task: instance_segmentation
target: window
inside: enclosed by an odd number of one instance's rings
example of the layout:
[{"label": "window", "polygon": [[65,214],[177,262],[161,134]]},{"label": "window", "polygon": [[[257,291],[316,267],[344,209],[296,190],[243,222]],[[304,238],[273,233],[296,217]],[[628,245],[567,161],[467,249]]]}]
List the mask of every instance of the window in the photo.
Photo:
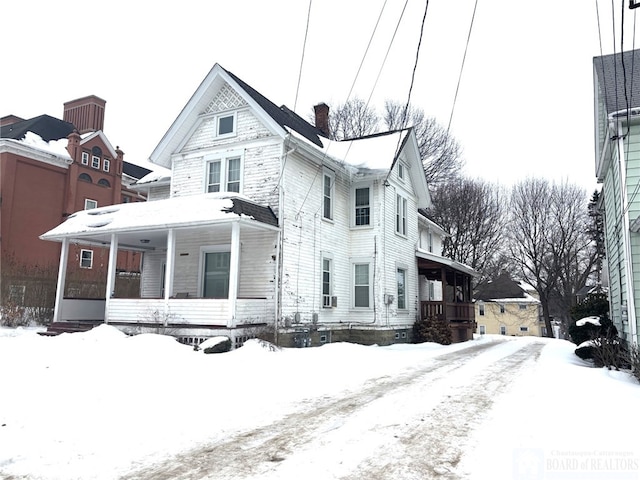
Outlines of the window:
[{"label": "window", "polygon": [[500,334],[502,335],[506,335],[507,331],[506,326],[502,325],[500,327]]},{"label": "window", "polygon": [[217,136],[229,136],[235,134],[235,114],[231,114],[229,115],[219,116],[217,119]]},{"label": "window", "polygon": [[407,199],[402,196],[398,194],[397,196],[396,209],[396,233],[401,235],[406,236],[407,232]]},{"label": "window", "polygon": [[80,267],[83,268],[91,269],[92,268],[93,258],[93,251],[91,250],[86,250],[82,249],[81,251],[80,258]]},{"label": "window", "polygon": [[83,173],[79,175],[78,179],[82,181],[86,181],[87,182],[92,183],[92,179],[88,174],[84,173]]},{"label": "window", "polygon": [[91,166],[96,169],[99,169],[100,167],[100,157],[96,156],[92,156],[92,162]]},{"label": "window", "polygon": [[26,289],[26,285],[9,285],[9,301],[16,305],[20,305],[20,306],[24,305],[24,298]]},{"label": "window", "polygon": [[500,307],[500,313],[503,314],[505,313],[505,304],[501,304],[499,305]]},{"label": "window", "polygon": [[520,332],[528,332],[528,326],[520,326]]},{"label": "window", "polygon": [[399,268],[397,270],[397,305],[398,309],[407,309],[406,292],[406,270]]},{"label": "window", "polygon": [[361,188],[355,188],[355,226],[363,226],[370,225],[370,187],[363,187]]},{"label": "window", "polygon": [[354,307],[359,308],[369,308],[370,304],[370,288],[369,265],[368,263],[364,264],[354,264]]},{"label": "window", "polygon": [[95,200],[89,199],[85,199],[84,209],[86,210],[93,209],[97,208],[98,204],[99,203]]},{"label": "window", "polygon": [[207,177],[206,192],[219,192],[223,191],[240,193],[241,189],[241,174],[242,164],[240,155],[231,157],[213,160],[207,163]]},{"label": "window", "polygon": [[109,172],[110,168],[110,160],[106,158],[103,161],[103,169],[105,172]]},{"label": "window", "polygon": [[478,305],[479,310],[479,314],[480,316],[484,316],[485,314],[485,304],[482,302],[481,301]]},{"label": "window", "polygon": [[89,153],[87,152],[82,152],[81,163],[84,165],[88,165],[89,161]]},{"label": "window", "polygon": [[110,187],[110,182],[108,180],[104,179],[99,179],[97,183],[98,185],[106,187]]},{"label": "window", "polygon": [[230,251],[214,251],[212,252],[204,252],[203,279],[203,298],[228,298],[229,292],[230,264]]},{"label": "window", "polygon": [[123,195],[122,198],[122,202],[120,203],[130,203],[131,201],[131,197],[127,196],[128,195]]},{"label": "window", "polygon": [[398,179],[402,181],[406,180],[405,179],[405,167],[403,163],[402,162],[398,162],[397,167],[397,171]]},{"label": "window", "polygon": [[428,233],[428,252],[433,253],[433,234],[430,230]]},{"label": "window", "polygon": [[331,301],[332,285],[332,260],[329,258],[322,258],[322,302],[323,308],[330,308],[332,305]]},{"label": "window", "polygon": [[484,325],[479,325],[479,334],[484,335],[486,332],[486,326]]},{"label": "window", "polygon": [[331,220],[333,219],[333,209],[334,187],[335,176],[330,172],[325,172],[323,176],[323,218]]},{"label": "window", "polygon": [[522,310],[526,310],[527,308],[527,304],[519,304],[519,309]]}]

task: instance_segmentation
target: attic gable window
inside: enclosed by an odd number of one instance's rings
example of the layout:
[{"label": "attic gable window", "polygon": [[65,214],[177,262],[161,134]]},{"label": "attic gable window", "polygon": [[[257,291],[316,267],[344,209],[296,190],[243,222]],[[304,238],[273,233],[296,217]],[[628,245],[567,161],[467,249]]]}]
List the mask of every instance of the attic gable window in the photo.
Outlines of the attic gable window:
[{"label": "attic gable window", "polygon": [[398,179],[402,181],[405,181],[406,175],[406,169],[405,165],[401,162],[398,162],[397,167],[397,171]]},{"label": "attic gable window", "polygon": [[235,133],[235,114],[220,116],[217,119],[217,136],[222,136],[231,135]]}]

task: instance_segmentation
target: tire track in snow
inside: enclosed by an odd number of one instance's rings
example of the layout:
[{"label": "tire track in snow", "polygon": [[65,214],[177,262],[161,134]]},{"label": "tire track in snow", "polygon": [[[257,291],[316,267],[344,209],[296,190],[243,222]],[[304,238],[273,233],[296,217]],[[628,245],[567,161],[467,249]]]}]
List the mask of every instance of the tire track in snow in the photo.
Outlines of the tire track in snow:
[{"label": "tire track in snow", "polygon": [[[481,362],[487,376],[496,375],[499,379],[488,383],[478,380],[469,385],[467,370],[497,347],[511,342],[487,342],[435,357],[431,363],[395,377],[385,377],[369,382],[360,390],[339,398],[334,397],[313,399],[303,406],[303,411],[294,412],[269,425],[238,433],[222,441],[203,446],[125,476],[126,480],[201,479],[300,478],[311,479],[347,478],[351,479],[416,478],[459,478],[453,473],[463,451],[462,443],[470,430],[479,409],[487,410],[492,401],[491,396],[501,393],[526,362],[542,350],[542,344],[529,344],[515,353],[508,351],[498,360],[490,358]],[[419,412],[409,405],[402,405],[402,399],[407,393],[424,396],[425,401]],[[370,426],[372,408],[381,420]],[[299,471],[301,463],[308,466],[309,470]],[[363,448],[362,442],[367,442],[367,448]],[[387,453],[395,450],[391,457]]]}]

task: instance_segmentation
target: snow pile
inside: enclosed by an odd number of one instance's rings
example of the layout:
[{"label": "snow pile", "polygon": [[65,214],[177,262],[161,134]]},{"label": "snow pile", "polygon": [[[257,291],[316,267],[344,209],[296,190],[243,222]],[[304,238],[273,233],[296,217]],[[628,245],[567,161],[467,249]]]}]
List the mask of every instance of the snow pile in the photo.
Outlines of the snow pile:
[{"label": "snow pile", "polygon": [[68,144],[68,140],[65,138],[58,140],[52,140],[46,143],[38,134],[28,131],[23,139],[19,141],[19,142],[31,147],[63,158],[70,161],[71,158],[66,148]]},{"label": "snow pile", "polygon": [[[476,411],[468,437],[460,440],[469,445],[456,468],[462,479],[511,479],[520,456],[531,454],[552,458],[568,451],[613,452],[638,456],[636,433],[640,428],[638,416],[612,411],[607,418],[594,417],[593,405],[632,406],[640,403],[640,387],[625,373],[590,368],[573,354],[574,345],[561,340],[486,336],[479,340],[448,346],[429,344],[383,347],[336,343],[315,348],[270,350],[258,341],[248,341],[244,347],[224,354],[206,355],[163,335],[146,334],[129,337],[104,324],[88,332],[45,337],[30,329],[0,329],[0,377],[3,393],[0,397],[0,478],[53,479],[114,479],[182,452],[265,426],[299,412],[306,412],[327,399],[340,400],[369,386],[395,379],[409,379],[439,363],[452,370],[438,383],[416,383],[405,397],[365,398],[363,403],[372,407],[358,412],[354,428],[362,428],[362,442],[348,444],[353,459],[370,455],[365,438],[381,440],[384,430],[371,434],[383,412],[422,411],[437,397],[448,398],[458,387],[448,377],[475,385],[476,389],[491,391],[494,382],[491,364],[536,342],[546,342],[539,359],[526,357],[532,364],[514,378],[508,391],[496,393],[493,407]],[[314,458],[331,459],[343,447],[329,443],[313,451]],[[474,357],[461,368],[453,368],[445,356],[459,352]],[[286,469],[300,473],[308,469],[304,455],[287,460]],[[402,457],[407,446],[397,442],[388,451],[389,458]],[[323,426],[335,434],[336,442],[340,442],[340,424]],[[624,428],[611,419],[625,416]],[[485,344],[487,348],[481,356],[474,352]],[[454,402],[449,409],[460,417]],[[350,466],[340,465],[346,475]]]},{"label": "snow pile", "polygon": [[588,323],[597,326],[601,326],[600,319],[600,317],[596,316],[588,316],[590,317],[585,317],[577,321],[576,322],[576,326],[580,327],[584,326]]}]

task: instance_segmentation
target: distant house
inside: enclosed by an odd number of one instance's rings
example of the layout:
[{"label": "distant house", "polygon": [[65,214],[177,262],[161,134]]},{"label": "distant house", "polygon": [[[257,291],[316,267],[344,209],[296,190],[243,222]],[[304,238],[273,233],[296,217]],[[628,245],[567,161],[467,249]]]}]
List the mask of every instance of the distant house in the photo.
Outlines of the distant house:
[{"label": "distant house", "polygon": [[516,336],[547,336],[540,312],[540,303],[535,292],[524,284],[512,280],[508,273],[504,272],[495,279],[484,282],[477,286],[474,296],[476,307],[476,315],[477,329],[476,334],[496,334]]},{"label": "distant house", "polygon": [[593,58],[595,134],[595,168],[598,181],[602,186],[600,201],[604,213],[606,257],[609,289],[610,317],[621,336],[628,341],[637,344],[639,339],[640,303],[640,158],[638,154],[640,142],[640,49]]},{"label": "distant house", "polygon": [[[108,244],[111,252],[132,251],[144,254],[140,298],[121,298],[108,287],[100,308],[59,297],[56,306],[56,320],[89,319],[108,322],[130,332],[166,330],[187,343],[197,343],[213,335],[229,335],[237,346],[250,336],[271,335],[280,345],[303,346],[342,341],[385,344],[410,341],[415,319],[430,316],[450,325],[455,342],[470,339],[475,328],[471,292],[472,269],[441,256],[443,231],[423,214],[431,202],[413,129],[388,132],[338,143],[327,138],[329,106],[316,105],[316,125],[312,125],[284,106],[278,107],[232,73],[215,64],[152,153],[149,160],[166,170],[148,175],[131,187],[147,193],[149,202],[78,212],[41,238],[61,242],[63,266],[69,246],[76,244]],[[113,285],[116,270],[110,261],[106,285]]]},{"label": "distant house", "polygon": [[[94,95],[65,103],[63,120],[44,115],[25,120],[11,114],[0,119],[0,280],[1,284],[0,303],[39,308],[53,307],[60,254],[60,245],[39,239],[40,235],[53,227],[78,210],[87,210],[106,205],[146,200],[144,195],[128,187],[137,180],[151,171],[126,162],[122,151],[110,143],[103,131],[105,101]],[[103,296],[108,252],[99,244],[74,245],[70,246],[66,295],[81,297]],[[140,272],[140,256],[123,252],[118,259],[118,270],[123,273]]]}]

